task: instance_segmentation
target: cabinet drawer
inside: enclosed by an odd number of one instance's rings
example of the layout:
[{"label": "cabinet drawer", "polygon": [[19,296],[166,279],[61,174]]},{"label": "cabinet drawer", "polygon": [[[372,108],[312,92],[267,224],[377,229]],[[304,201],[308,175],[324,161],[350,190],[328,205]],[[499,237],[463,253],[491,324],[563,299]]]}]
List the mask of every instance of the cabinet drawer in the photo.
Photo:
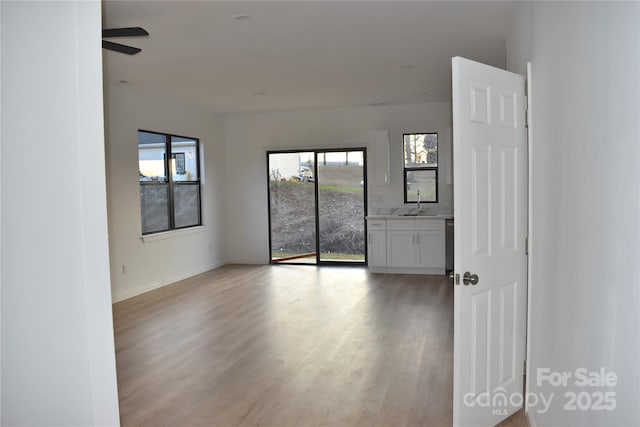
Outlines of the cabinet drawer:
[{"label": "cabinet drawer", "polygon": [[441,219],[426,219],[424,220],[416,220],[416,224],[417,230],[445,231],[445,220]]},{"label": "cabinet drawer", "polygon": [[408,219],[406,220],[387,220],[387,230],[415,230],[416,225],[416,221],[412,219]]},{"label": "cabinet drawer", "polygon": [[371,230],[386,230],[386,221],[384,220],[368,220],[368,229]]}]

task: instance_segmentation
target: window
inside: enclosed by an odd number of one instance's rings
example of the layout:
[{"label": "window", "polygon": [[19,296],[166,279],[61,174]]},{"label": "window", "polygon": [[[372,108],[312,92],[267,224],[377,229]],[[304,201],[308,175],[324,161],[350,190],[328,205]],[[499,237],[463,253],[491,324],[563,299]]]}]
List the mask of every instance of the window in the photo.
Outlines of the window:
[{"label": "window", "polygon": [[419,197],[421,202],[433,203],[437,203],[438,199],[438,133],[413,133],[403,135],[404,163],[404,199],[405,203],[417,202]]},{"label": "window", "polygon": [[142,235],[201,225],[201,209],[199,161],[199,139],[189,138],[145,131],[138,131],[140,197],[142,230]]}]

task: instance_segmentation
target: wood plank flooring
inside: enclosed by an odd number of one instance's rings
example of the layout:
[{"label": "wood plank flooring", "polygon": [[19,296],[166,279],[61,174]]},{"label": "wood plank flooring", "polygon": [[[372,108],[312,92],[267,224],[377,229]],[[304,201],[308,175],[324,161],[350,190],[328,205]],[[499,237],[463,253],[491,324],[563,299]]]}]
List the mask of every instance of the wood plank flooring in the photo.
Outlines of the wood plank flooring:
[{"label": "wood plank flooring", "polygon": [[121,421],[123,426],[241,426],[250,425],[285,426],[450,426],[452,421],[453,287],[444,276],[395,275],[370,274],[367,269],[358,267],[270,266],[246,266],[230,265],[114,305],[114,320]]}]

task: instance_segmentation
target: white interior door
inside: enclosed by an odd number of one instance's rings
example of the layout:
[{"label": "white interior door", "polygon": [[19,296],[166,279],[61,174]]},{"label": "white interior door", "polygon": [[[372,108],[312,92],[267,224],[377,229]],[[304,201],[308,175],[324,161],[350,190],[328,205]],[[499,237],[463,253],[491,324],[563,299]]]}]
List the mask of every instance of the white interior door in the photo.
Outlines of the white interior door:
[{"label": "white interior door", "polygon": [[526,337],[526,256],[525,252],[527,187],[524,76],[457,57],[452,59],[453,73],[454,215],[455,219],[454,265],[456,277],[454,281],[454,425],[488,426],[497,424],[522,407],[523,377]]}]

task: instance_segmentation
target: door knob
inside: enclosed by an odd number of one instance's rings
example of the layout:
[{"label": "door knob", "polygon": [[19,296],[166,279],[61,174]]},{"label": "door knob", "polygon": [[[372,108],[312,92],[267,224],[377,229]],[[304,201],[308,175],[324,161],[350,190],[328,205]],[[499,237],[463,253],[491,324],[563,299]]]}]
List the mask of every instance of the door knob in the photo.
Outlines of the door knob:
[{"label": "door knob", "polygon": [[468,271],[464,273],[463,278],[463,284],[466,285],[475,285],[479,282],[479,278],[477,274],[472,274]]}]

